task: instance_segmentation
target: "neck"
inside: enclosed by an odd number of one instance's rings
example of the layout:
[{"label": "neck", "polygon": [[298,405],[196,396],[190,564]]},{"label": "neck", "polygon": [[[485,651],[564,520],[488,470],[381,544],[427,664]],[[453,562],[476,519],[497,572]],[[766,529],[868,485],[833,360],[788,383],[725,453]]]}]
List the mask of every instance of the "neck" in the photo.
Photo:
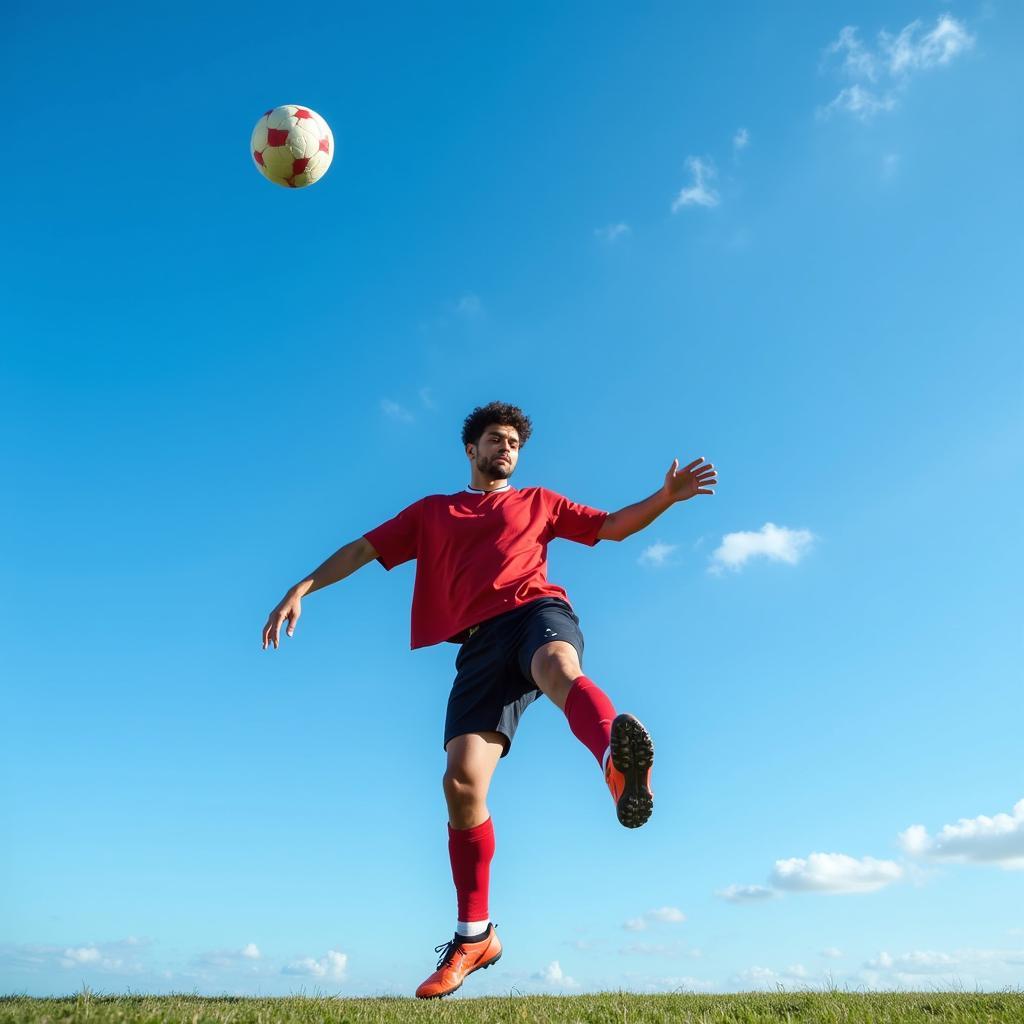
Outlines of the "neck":
[{"label": "neck", "polygon": [[497,490],[507,489],[511,485],[507,479],[492,479],[480,477],[474,472],[470,483],[469,488],[475,491],[486,492],[488,493]]}]

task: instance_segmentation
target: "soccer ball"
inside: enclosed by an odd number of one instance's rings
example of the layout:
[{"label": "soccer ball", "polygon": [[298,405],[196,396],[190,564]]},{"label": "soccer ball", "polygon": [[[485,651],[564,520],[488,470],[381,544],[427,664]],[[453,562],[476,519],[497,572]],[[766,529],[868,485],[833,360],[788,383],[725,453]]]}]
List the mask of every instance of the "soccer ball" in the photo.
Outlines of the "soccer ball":
[{"label": "soccer ball", "polygon": [[334,151],[333,135],[325,120],[310,108],[287,104],[267,111],[258,121],[251,137],[251,152],[258,169],[269,180],[283,187],[298,188],[312,184],[321,178],[330,166]]}]

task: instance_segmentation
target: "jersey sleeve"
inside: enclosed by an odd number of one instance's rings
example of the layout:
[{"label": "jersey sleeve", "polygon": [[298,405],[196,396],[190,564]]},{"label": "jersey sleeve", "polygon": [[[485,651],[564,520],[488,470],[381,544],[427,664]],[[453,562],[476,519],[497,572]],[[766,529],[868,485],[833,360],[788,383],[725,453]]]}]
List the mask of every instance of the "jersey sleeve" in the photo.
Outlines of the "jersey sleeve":
[{"label": "jersey sleeve", "polygon": [[574,502],[554,492],[547,491],[551,537],[566,539],[591,546],[595,545],[599,539],[597,535],[609,514],[601,510]]},{"label": "jersey sleeve", "polygon": [[364,534],[365,538],[370,542],[379,555],[377,559],[384,568],[389,571],[395,567],[417,557],[417,552],[422,510],[422,499],[409,506],[390,519]]}]

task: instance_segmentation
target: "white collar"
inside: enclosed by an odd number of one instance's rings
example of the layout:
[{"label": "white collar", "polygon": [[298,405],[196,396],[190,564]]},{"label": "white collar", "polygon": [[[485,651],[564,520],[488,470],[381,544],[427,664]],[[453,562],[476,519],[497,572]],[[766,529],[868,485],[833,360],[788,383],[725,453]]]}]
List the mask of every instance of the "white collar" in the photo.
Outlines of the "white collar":
[{"label": "white collar", "polygon": [[491,489],[489,492],[481,489],[477,489],[467,486],[466,491],[475,494],[486,494],[493,493],[496,491],[502,491],[511,489],[511,485],[507,482],[500,487]]}]

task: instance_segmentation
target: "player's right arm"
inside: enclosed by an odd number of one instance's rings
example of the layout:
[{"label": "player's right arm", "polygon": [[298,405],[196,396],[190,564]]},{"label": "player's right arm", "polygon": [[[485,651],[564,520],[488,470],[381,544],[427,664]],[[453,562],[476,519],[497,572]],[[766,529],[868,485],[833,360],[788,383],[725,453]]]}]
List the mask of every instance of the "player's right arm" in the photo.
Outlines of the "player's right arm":
[{"label": "player's right arm", "polygon": [[270,613],[262,633],[262,648],[266,649],[269,643],[278,648],[281,625],[287,621],[287,635],[292,636],[301,613],[301,599],[309,593],[340,581],[378,557],[378,552],[364,535],[339,549],[309,575],[289,589],[285,596]]}]

